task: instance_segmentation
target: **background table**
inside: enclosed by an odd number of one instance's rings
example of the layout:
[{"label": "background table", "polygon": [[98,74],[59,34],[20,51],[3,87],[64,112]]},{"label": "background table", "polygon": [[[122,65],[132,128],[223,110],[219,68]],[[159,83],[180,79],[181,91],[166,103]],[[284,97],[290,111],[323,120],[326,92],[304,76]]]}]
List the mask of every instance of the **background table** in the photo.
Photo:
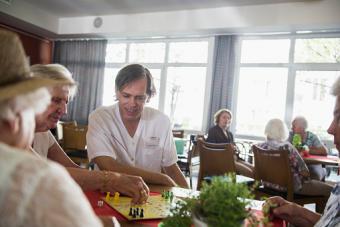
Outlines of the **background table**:
[{"label": "background table", "polygon": [[329,156],[331,155],[326,156],[316,155],[312,155],[308,154],[310,155],[303,156],[303,158],[307,165],[308,164],[316,164],[329,165],[333,165],[338,166],[340,162],[340,161],[339,157],[335,156]]}]

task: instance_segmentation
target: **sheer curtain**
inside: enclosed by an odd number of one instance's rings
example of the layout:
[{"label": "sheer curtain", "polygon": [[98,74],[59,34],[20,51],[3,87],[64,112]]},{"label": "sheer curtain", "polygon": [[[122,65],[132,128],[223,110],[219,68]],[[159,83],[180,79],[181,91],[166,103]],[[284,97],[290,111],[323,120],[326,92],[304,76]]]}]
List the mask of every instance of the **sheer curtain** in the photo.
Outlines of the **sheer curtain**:
[{"label": "sheer curtain", "polygon": [[76,40],[74,41],[56,41],[54,51],[54,62],[62,64],[70,70],[75,80],[78,84],[78,90],[76,96],[71,101],[68,106],[68,113],[62,119],[68,121],[71,120],[75,120],[80,124],[88,124],[88,116],[93,110],[102,105],[103,87],[104,80],[105,60],[107,40]]},{"label": "sheer curtain", "polygon": [[235,56],[235,46],[237,38],[236,36],[223,35],[221,36],[216,36],[215,41],[213,67],[212,86],[211,91],[212,91],[208,115],[208,122],[206,131],[214,125],[213,119],[214,113],[218,110],[222,108],[226,108],[230,109],[231,107],[232,96],[233,92],[234,80]]}]

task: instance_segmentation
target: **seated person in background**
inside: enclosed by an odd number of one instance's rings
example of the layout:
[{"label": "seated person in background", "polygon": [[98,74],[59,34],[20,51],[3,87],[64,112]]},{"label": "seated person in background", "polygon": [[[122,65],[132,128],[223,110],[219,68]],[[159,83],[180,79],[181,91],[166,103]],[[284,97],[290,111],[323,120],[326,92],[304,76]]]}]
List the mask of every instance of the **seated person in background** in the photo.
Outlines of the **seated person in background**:
[{"label": "seated person in background", "polygon": [[[288,142],[292,143],[294,135],[295,134],[297,134],[301,136],[301,140],[303,146],[307,146],[308,148],[307,152],[310,154],[315,155],[327,155],[327,149],[326,147],[321,141],[317,135],[309,131],[307,131],[308,124],[307,120],[303,117],[301,116],[297,116],[292,122],[292,130],[289,134]],[[321,165],[316,164],[308,165],[308,166],[310,173],[310,175],[312,179],[321,180],[325,181],[326,174],[326,170],[324,167],[323,169]]]},{"label": "seated person in background", "polygon": [[[340,207],[339,203],[340,199],[340,183],[338,182],[332,191],[331,195],[327,203],[324,211],[322,215],[313,212],[303,207],[291,202],[289,202],[280,197],[273,197],[267,200],[267,204],[275,204],[278,206],[272,209],[273,215],[281,218],[287,221],[295,226],[306,226],[325,227],[323,226],[332,227],[339,226],[340,222]],[[332,87],[332,94],[336,97],[336,101],[334,110],[333,115],[333,120],[330,125],[328,129],[328,133],[334,136],[334,144],[335,144],[340,156],[340,123],[339,125],[340,117],[340,76]]]},{"label": "seated person in background", "polygon": [[[260,148],[271,150],[276,150],[280,149],[284,147],[288,147],[289,153],[289,157],[290,165],[293,177],[294,187],[294,191],[296,194],[309,195],[318,195],[329,196],[332,189],[331,185],[315,180],[310,180],[308,168],[299,153],[293,145],[286,141],[288,137],[288,129],[282,120],[278,119],[271,119],[267,124],[265,128],[266,142],[258,144]],[[282,191],[287,190],[278,185],[264,181],[264,185],[271,188]]]},{"label": "seated person in background", "polygon": [[72,77],[70,72],[63,66],[58,64],[52,64],[48,65],[34,65],[30,67],[34,77],[47,78],[66,83],[68,85],[62,85],[51,87],[49,90],[52,97],[51,102],[46,111],[36,117],[36,123],[33,147],[34,151],[40,156],[57,162],[67,168],[67,169],[70,174],[81,187],[84,190],[100,190],[104,192],[109,192],[113,193],[117,191],[121,193],[132,197],[135,203],[141,203],[147,200],[149,192],[148,188],[141,178],[136,176],[131,176],[108,171],[91,171],[81,168],[70,159],[59,145],[49,130],[56,127],[56,125],[60,119],[67,111],[67,104],[69,100],[69,96],[73,97],[76,88],[76,84]]},{"label": "seated person in background", "polygon": [[66,171],[60,165],[40,159],[28,152],[33,138],[35,123],[34,118],[36,113],[44,111],[50,101],[50,96],[46,86],[56,85],[58,83],[50,80],[34,78],[30,76],[29,68],[24,51],[17,35],[8,31],[0,30],[0,145],[0,226],[31,226],[40,227],[51,226],[78,227],[89,226],[98,227],[103,225],[93,211],[88,201],[77,184],[72,179]]},{"label": "seated person in background", "polygon": [[[210,143],[230,143],[234,144],[234,141],[233,134],[228,130],[230,126],[232,119],[232,114],[230,110],[226,109],[219,109],[214,115],[214,120],[215,126],[209,129],[208,134],[206,141]],[[235,160],[235,164],[237,172],[237,174],[243,175],[249,177],[254,178],[254,169],[252,165],[236,157]]]},{"label": "seated person in background", "polygon": [[138,64],[132,64],[123,68],[119,71],[115,81],[115,89],[118,102],[112,106],[99,108],[90,114],[87,136],[87,146],[89,158],[102,170],[107,170],[140,176],[148,183],[170,186],[178,185],[187,189],[188,185],[184,177],[177,164],[177,155],[175,145],[172,134],[172,128],[169,118],[159,111],[143,105],[155,94],[152,76],[147,68]]}]

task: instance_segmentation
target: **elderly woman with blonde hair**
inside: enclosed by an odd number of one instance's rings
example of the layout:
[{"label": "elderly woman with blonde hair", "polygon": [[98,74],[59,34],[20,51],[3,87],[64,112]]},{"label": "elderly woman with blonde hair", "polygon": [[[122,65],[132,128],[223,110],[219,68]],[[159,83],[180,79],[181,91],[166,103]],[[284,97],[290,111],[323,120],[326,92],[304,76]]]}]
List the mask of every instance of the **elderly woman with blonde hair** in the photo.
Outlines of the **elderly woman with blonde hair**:
[{"label": "elderly woman with blonde hair", "polygon": [[[309,195],[320,195],[329,196],[332,189],[331,185],[315,180],[309,179],[309,172],[305,162],[302,158],[299,153],[293,145],[286,141],[288,137],[289,133],[288,128],[282,120],[278,119],[271,119],[266,125],[265,130],[266,142],[259,144],[259,147],[270,150],[279,150],[284,147],[287,147],[289,152],[289,160],[294,183],[294,191],[296,194]],[[285,191],[286,189],[278,185],[268,182],[264,182],[264,186],[276,189],[276,190]]]},{"label": "elderly woman with blonde hair", "polygon": [[[229,130],[230,125],[232,121],[232,114],[230,110],[228,109],[219,109],[214,115],[214,120],[215,126],[209,129],[208,134],[206,141],[210,143],[230,143],[234,145],[235,145],[233,134]],[[253,166],[249,163],[241,159],[236,155],[235,156],[235,165],[237,174],[243,175],[252,178],[254,178],[254,170]]]},{"label": "elderly woman with blonde hair", "polygon": [[79,187],[70,177],[64,168],[57,164],[37,158],[28,151],[32,143],[35,125],[35,115],[45,110],[51,98],[46,87],[61,84],[53,80],[31,77],[23,48],[17,35],[0,29],[0,146],[0,226],[73,226],[89,226],[98,227],[102,225]]}]

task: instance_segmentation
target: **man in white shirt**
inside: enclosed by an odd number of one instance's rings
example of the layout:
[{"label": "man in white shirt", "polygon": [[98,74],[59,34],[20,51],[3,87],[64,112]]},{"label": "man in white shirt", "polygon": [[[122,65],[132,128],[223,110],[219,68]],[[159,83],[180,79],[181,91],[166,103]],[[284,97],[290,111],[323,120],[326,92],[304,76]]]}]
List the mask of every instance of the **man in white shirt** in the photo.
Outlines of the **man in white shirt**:
[{"label": "man in white shirt", "polygon": [[187,183],[177,164],[177,157],[176,150],[172,135],[171,124],[168,117],[159,111],[148,107],[144,107],[145,103],[154,95],[155,91],[151,74],[144,66],[137,64],[133,64],[125,67],[118,72],[115,83],[116,95],[118,102],[112,106],[99,108],[90,114],[88,131],[87,136],[87,144],[89,159],[94,161],[100,169],[120,172],[133,175],[141,176],[147,183],[171,186],[177,185],[187,188]]}]

